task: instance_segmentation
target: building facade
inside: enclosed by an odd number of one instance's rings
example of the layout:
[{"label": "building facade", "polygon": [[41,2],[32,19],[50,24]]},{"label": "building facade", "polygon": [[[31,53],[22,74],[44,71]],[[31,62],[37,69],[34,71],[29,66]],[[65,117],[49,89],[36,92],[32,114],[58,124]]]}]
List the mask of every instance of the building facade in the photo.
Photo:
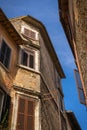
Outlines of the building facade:
[{"label": "building facade", "polygon": [[66,117],[67,130],[81,130],[81,128],[73,112],[71,111],[64,111],[65,119]]},{"label": "building facade", "polygon": [[75,70],[75,72],[77,83],[78,93],[79,91],[80,102],[86,105],[87,105],[87,42],[86,44],[87,38],[87,14],[86,16],[87,12],[87,2],[86,0],[80,1],[82,0],[69,0],[63,1],[65,0],[59,0],[59,11],[60,19],[66,35],[71,49],[73,53],[78,70]]},{"label": "building facade", "polygon": [[1,9],[0,10],[0,107],[0,121],[3,128],[2,129],[4,130],[5,125],[7,120],[7,126],[8,124],[10,130],[67,130],[66,122],[65,118],[63,114],[64,106],[63,98],[64,96],[62,91],[61,80],[61,79],[65,77],[65,76],[52,44],[47,32],[43,24],[39,21],[35,19],[30,16],[26,16],[10,19],[7,18]]}]

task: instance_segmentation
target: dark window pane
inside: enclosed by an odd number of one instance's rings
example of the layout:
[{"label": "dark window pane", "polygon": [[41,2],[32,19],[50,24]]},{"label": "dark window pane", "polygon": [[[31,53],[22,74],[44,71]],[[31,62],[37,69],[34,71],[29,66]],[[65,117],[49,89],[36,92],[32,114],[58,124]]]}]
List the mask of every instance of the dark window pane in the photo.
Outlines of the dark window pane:
[{"label": "dark window pane", "polygon": [[0,60],[3,64],[4,58],[4,54],[2,53],[0,53]]},{"label": "dark window pane", "polygon": [[7,47],[5,55],[4,64],[8,69],[9,66],[9,62],[11,53],[11,49],[8,47]]},{"label": "dark window pane", "polygon": [[34,56],[30,54],[29,66],[30,68],[34,68]]},{"label": "dark window pane", "polygon": [[27,66],[28,56],[28,54],[26,52],[22,51],[22,64],[26,66]]},{"label": "dark window pane", "polygon": [[3,63],[4,62],[5,54],[7,46],[3,40],[2,43],[0,53],[0,61]]},{"label": "dark window pane", "polygon": [[5,67],[8,68],[9,64],[9,62],[7,58],[5,58],[4,63]]},{"label": "dark window pane", "polygon": [[2,40],[1,50],[4,54],[5,52],[7,46],[5,42],[3,41]]},{"label": "dark window pane", "polygon": [[7,58],[10,58],[11,50],[8,46],[7,48],[6,55]]},{"label": "dark window pane", "polygon": [[11,53],[11,49],[7,46],[6,48],[4,60],[4,64],[8,69],[9,65],[10,57]]},{"label": "dark window pane", "polygon": [[2,41],[2,44],[0,52],[0,60],[5,66],[7,69],[9,66],[10,59],[11,51],[11,50],[5,42],[6,41]]}]

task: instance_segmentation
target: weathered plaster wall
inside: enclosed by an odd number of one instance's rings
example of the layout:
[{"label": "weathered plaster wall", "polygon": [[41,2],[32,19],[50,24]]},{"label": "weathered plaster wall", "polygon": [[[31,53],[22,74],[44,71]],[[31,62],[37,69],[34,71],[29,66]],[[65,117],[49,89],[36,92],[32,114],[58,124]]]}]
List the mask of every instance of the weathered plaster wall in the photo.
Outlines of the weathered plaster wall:
[{"label": "weathered plaster wall", "polygon": [[19,86],[23,88],[24,88],[36,91],[40,92],[40,74],[38,74],[34,72],[27,70],[23,68],[18,68],[18,70],[16,74],[16,77],[14,81],[14,85]]},{"label": "weathered plaster wall", "polygon": [[42,79],[41,81],[41,92],[43,96],[43,98],[41,100],[41,130],[60,130],[60,121],[59,110],[53,99],[48,90],[46,86],[43,81]]},{"label": "weathered plaster wall", "polygon": [[87,1],[85,0],[81,1],[81,0],[76,1],[76,0],[74,2],[74,7],[75,23],[75,29],[76,33],[75,31],[76,36],[75,34],[76,42],[76,46],[77,52],[79,63],[79,64],[81,71],[82,78],[84,83],[86,97],[87,95]]},{"label": "weathered plaster wall", "polygon": [[62,92],[60,77],[57,71],[56,70],[55,66],[52,59],[50,55],[51,52],[49,53],[44,42],[43,38],[40,35],[40,65],[41,69],[40,67],[41,75],[41,91],[43,99],[42,97],[41,102],[41,124],[42,130],[50,130],[48,129],[53,130],[58,130],[56,129],[60,130],[61,128],[61,117],[60,113],[61,109],[60,98],[61,95],[58,88],[60,88],[61,93]]},{"label": "weathered plaster wall", "polygon": [[0,76],[1,74],[0,78],[2,81],[1,80],[2,84],[4,84],[6,87],[11,88],[12,87],[12,83],[15,76],[16,68],[17,60],[18,56],[17,58],[18,53],[18,49],[17,46],[11,38],[6,32],[2,26],[0,26],[0,45],[1,47],[2,39],[4,39],[7,44],[11,49],[11,56],[9,68],[8,70],[5,66],[4,68],[4,66],[0,61]]},{"label": "weathered plaster wall", "polygon": [[[60,77],[57,76],[60,76],[56,74],[58,74],[56,71],[56,69],[52,60],[52,58],[51,58],[49,53],[46,47],[42,38],[41,36],[40,38],[40,47],[41,45],[40,50],[40,60],[41,58],[40,63],[41,69],[41,73],[47,85],[49,90],[54,98],[54,99],[56,102],[57,104],[58,102],[58,88],[57,90],[59,84],[60,87],[60,84],[55,80]],[[60,82],[60,79],[59,80]]]}]

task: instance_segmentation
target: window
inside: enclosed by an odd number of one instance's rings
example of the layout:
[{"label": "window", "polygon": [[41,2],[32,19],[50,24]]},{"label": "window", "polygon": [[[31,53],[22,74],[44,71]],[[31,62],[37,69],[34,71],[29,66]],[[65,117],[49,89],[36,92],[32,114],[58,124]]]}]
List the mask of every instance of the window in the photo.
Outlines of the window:
[{"label": "window", "polygon": [[30,38],[34,40],[37,40],[37,33],[34,31],[30,29],[27,29],[27,28],[23,26],[22,28],[22,32],[23,36],[27,37],[25,38]]},{"label": "window", "polygon": [[[5,119],[4,122],[8,120],[8,115],[9,115],[9,106],[10,106],[10,101],[11,101],[11,99],[9,95],[5,93],[3,90],[0,89],[0,123],[4,118],[5,117]],[[6,116],[6,117],[5,116]]]},{"label": "window", "polygon": [[31,68],[34,68],[34,52],[32,51],[22,50],[21,59],[21,63],[22,65],[27,66]]},{"label": "window", "polygon": [[75,74],[76,81],[78,93],[79,95],[80,103],[85,104],[86,104],[85,99],[84,91],[83,90],[82,84],[78,70],[74,70]]},{"label": "window", "polygon": [[10,68],[9,67],[10,60],[11,50],[4,40],[2,40],[2,42],[0,52],[0,60],[4,65],[6,68]]},{"label": "window", "polygon": [[17,116],[18,114],[17,121],[17,125],[16,130],[34,130],[34,108],[35,104],[34,106],[34,101],[30,100],[27,98],[19,97],[18,108],[18,112]]}]

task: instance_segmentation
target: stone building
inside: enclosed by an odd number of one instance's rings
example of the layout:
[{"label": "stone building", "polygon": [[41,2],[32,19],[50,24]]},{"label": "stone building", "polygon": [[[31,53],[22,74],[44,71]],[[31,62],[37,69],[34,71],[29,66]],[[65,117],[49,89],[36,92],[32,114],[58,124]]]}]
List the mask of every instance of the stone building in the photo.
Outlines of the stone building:
[{"label": "stone building", "polygon": [[6,119],[8,121],[7,123],[9,124],[10,130],[67,130],[65,117],[64,117],[63,113],[64,107],[63,99],[64,95],[63,95],[61,83],[61,79],[65,77],[64,73],[61,66],[52,44],[45,27],[44,26],[41,22],[35,19],[30,16],[26,16],[10,19],[9,20],[0,8],[0,121],[2,125],[6,123]]},{"label": "stone building", "polygon": [[77,86],[79,94],[80,102],[86,105],[87,105],[87,1],[85,0],[81,1],[83,0],[59,0],[59,11],[60,19],[66,35],[71,49],[75,59],[75,62],[77,66],[78,70],[75,70],[75,73],[77,82]]},{"label": "stone building", "polygon": [[81,128],[76,118],[74,113],[71,111],[64,111],[64,115],[66,119],[67,129],[68,130],[81,130]]}]

